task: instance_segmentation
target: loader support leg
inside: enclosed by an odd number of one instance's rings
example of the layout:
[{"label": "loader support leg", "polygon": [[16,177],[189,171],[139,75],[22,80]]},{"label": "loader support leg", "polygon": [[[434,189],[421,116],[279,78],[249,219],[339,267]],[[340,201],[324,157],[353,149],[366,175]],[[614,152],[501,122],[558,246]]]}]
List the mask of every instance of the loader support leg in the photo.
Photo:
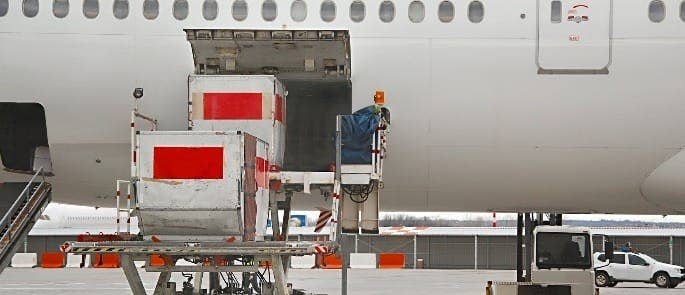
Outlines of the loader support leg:
[{"label": "loader support leg", "polygon": [[365,234],[379,234],[379,191],[377,187],[373,189],[366,202],[361,204],[361,232]]},{"label": "loader support leg", "polygon": [[194,289],[193,291],[193,295],[201,295],[202,290],[203,272],[196,272],[194,277],[194,281],[193,285]]},{"label": "loader support leg", "polygon": [[121,266],[123,270],[133,294],[136,295],[146,295],[146,291],[143,285],[139,274],[134,263],[132,256],[129,254],[120,254]]},{"label": "loader support leg", "polygon": [[215,290],[219,290],[220,288],[219,273],[215,272],[210,272],[209,275],[209,292],[211,295],[211,292]]},{"label": "loader support leg", "polygon": [[274,281],[275,289],[275,295],[288,295],[288,291],[287,286],[284,270],[284,265],[282,259],[280,255],[272,255],[271,258],[273,268],[275,283]]},{"label": "loader support leg", "polygon": [[276,191],[270,189],[269,194],[270,198],[269,199],[269,203],[271,215],[272,227],[272,239],[273,241],[277,241],[279,240],[280,232],[280,228],[278,216],[279,209],[278,208],[278,203],[276,195]]},{"label": "loader support leg", "polygon": [[171,272],[161,272],[159,276],[158,280],[156,284],[155,289],[153,294],[156,295],[162,295],[166,294],[166,285],[169,281],[171,277]]},{"label": "loader support leg", "polygon": [[[291,205],[293,192],[289,191],[286,191],[284,212],[282,226],[282,233],[284,241],[288,241],[289,231],[289,223],[291,216]],[[282,260],[284,275],[287,278],[288,268],[290,264],[290,255],[283,255]]]}]

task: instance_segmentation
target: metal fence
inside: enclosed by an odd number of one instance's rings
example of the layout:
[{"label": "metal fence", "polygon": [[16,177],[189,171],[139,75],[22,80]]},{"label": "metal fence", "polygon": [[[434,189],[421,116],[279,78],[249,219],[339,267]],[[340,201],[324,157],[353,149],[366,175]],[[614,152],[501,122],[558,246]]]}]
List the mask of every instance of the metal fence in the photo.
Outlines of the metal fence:
[{"label": "metal fence", "polygon": [[[515,269],[516,263],[516,236],[427,236],[423,235],[413,236],[382,236],[358,235],[350,243],[355,246],[350,251],[360,253],[401,253],[405,255],[405,268],[412,268],[417,266],[417,260],[422,260],[422,263],[418,263],[419,267],[435,269]],[[685,237],[656,237],[622,236],[623,237],[608,237],[618,247],[628,242],[637,250],[663,262],[681,265],[685,264]],[[603,247],[601,236],[593,239],[595,252],[602,251]]]},{"label": "metal fence", "polygon": [[[405,255],[405,268],[419,267],[435,269],[515,269],[516,261],[516,236],[430,236],[426,235],[408,236],[376,235],[359,235],[350,237],[349,245],[351,251],[359,253],[401,253]],[[685,264],[685,237],[667,237],[622,236],[608,238],[618,247],[630,241],[632,247],[662,262],[671,263],[681,265]],[[30,236],[27,241],[26,251],[40,254],[46,251],[59,251],[59,245],[67,240],[75,240],[76,237],[66,236]],[[304,235],[297,236],[293,235],[289,239],[308,241],[325,240],[326,236]],[[602,238],[597,236],[593,238],[595,251],[603,251]],[[24,247],[20,247],[19,252],[23,252]],[[419,258],[423,262],[417,264]]]}]

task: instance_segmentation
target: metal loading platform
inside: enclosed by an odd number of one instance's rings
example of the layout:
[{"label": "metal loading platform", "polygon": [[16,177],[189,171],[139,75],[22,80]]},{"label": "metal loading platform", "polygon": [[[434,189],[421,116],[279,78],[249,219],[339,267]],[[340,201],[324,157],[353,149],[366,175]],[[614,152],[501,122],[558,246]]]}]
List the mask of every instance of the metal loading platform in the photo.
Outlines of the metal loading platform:
[{"label": "metal loading platform", "polygon": [[[305,294],[303,291],[294,290],[286,282],[288,267],[287,262],[291,256],[312,255],[326,250],[327,244],[308,242],[287,242],[283,241],[267,242],[168,242],[137,241],[120,241],[116,242],[67,242],[64,247],[70,252],[76,254],[98,254],[117,253],[120,257],[120,262],[132,292],[136,295],[147,294],[134,261],[145,261],[145,272],[160,272],[153,294]],[[182,291],[177,291],[176,283],[170,281],[172,272],[181,272],[188,280],[182,283]],[[209,275],[209,290],[201,288],[205,273]],[[222,287],[219,282],[220,276],[227,285]],[[176,265],[183,260],[191,263],[184,265]],[[160,261],[153,263],[151,257],[155,257]],[[239,280],[235,273],[242,273]],[[272,274],[275,282],[269,280]]]},{"label": "metal loading platform", "polygon": [[22,239],[27,235],[51,199],[51,185],[45,181],[41,168],[31,179],[29,182],[0,183],[0,274],[9,265],[13,255],[21,244]]}]

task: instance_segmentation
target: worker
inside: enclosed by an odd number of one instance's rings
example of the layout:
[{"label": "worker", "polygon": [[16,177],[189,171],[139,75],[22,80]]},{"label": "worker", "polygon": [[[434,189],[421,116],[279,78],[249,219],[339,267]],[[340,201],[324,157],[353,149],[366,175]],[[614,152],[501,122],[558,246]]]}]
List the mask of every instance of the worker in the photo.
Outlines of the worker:
[{"label": "worker", "polygon": [[620,251],[623,252],[631,252],[631,246],[630,242],[625,243],[621,248]]}]

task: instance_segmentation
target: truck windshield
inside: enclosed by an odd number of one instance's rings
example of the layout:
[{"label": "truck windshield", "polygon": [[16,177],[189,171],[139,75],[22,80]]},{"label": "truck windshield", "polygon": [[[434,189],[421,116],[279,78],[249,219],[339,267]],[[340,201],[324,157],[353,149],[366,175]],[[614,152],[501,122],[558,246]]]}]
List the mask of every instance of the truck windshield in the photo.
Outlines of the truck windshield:
[{"label": "truck windshield", "polygon": [[590,244],[591,242],[589,234],[541,232],[536,235],[536,266],[541,269],[562,268],[568,268],[587,269],[591,268],[591,261],[590,257],[591,253]]}]

